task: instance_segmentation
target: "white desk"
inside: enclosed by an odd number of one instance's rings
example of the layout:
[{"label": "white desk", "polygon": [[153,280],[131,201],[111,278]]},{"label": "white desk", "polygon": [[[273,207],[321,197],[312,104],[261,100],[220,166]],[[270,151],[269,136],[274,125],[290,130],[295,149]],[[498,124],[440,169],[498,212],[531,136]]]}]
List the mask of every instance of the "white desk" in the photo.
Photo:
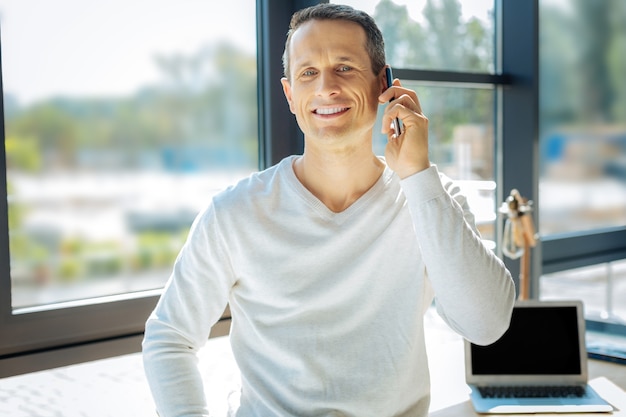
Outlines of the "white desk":
[{"label": "white desk", "polygon": [[[475,413],[469,400],[470,389],[465,383],[463,341],[458,339],[429,349],[429,362],[431,377],[431,398],[430,417],[458,417],[481,416]],[[612,414],[612,416],[626,417],[626,370],[626,366],[603,361],[589,360],[589,373],[592,387],[607,400],[620,410]],[[582,417],[587,416],[600,417],[608,414],[583,414],[577,413],[575,417]],[[554,413],[545,415],[555,417]],[[541,416],[535,413],[534,417]]]}]

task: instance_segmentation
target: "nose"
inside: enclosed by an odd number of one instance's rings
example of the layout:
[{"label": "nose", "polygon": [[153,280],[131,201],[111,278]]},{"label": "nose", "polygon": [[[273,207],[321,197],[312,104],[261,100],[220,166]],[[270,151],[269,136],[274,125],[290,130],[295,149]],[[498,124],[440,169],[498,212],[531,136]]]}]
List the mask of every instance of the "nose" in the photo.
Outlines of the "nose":
[{"label": "nose", "polygon": [[318,82],[317,89],[317,94],[320,96],[332,96],[339,93],[340,89],[339,78],[334,71],[322,71],[319,75],[317,81]]}]

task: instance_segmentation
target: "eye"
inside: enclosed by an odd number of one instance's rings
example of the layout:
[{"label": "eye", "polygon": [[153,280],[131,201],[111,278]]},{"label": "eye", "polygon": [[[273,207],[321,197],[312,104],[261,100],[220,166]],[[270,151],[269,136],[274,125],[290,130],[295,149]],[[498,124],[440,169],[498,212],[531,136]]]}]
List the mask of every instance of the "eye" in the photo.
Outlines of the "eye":
[{"label": "eye", "polygon": [[307,77],[313,76],[317,73],[316,72],[315,70],[305,70],[302,74],[302,76]]},{"label": "eye", "polygon": [[351,70],[353,68],[347,65],[343,65],[338,68],[338,72],[347,72]]}]

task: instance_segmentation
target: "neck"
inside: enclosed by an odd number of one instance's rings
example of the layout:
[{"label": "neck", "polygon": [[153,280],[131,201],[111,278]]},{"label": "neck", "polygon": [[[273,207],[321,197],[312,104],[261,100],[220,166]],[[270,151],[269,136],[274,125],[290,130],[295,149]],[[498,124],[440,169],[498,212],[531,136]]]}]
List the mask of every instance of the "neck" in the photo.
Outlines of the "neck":
[{"label": "neck", "polygon": [[345,210],[370,189],[378,180],[384,169],[384,164],[375,156],[371,150],[337,154],[319,153],[306,148],[304,154],[294,162],[294,171],[300,182],[332,211],[337,213]]}]

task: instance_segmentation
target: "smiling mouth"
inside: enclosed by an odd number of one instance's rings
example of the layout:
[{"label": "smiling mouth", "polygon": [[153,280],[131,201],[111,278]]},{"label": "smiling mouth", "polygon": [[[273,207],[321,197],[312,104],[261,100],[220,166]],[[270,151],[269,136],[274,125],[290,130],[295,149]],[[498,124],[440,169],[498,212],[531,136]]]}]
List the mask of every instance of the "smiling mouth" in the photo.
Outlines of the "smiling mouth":
[{"label": "smiling mouth", "polygon": [[336,108],[319,108],[315,110],[314,111],[315,114],[322,115],[332,115],[341,113],[346,111],[350,108],[346,107],[338,107]]}]

